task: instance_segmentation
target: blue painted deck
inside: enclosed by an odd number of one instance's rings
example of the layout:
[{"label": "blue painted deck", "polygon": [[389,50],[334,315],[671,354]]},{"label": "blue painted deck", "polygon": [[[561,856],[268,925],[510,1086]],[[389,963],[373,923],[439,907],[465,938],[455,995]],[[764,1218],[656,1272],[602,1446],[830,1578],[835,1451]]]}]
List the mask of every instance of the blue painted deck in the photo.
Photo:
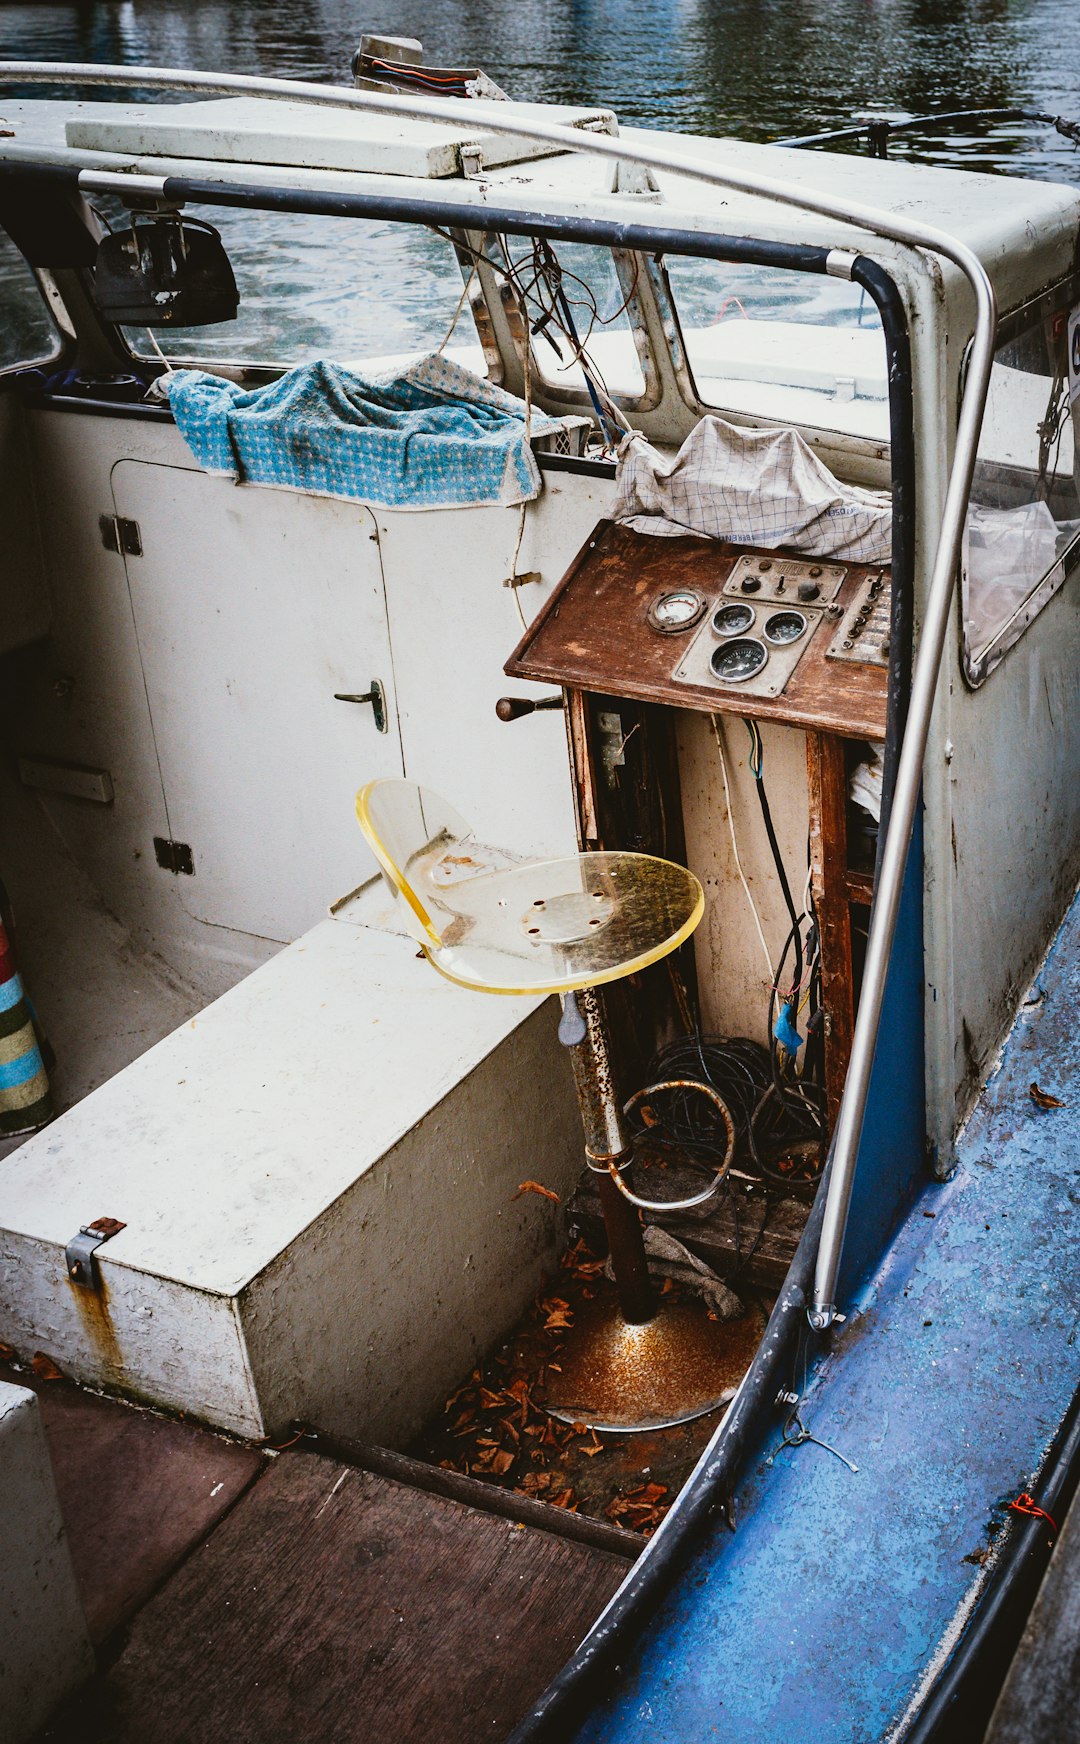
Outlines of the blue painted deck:
[{"label": "blue painted deck", "polygon": [[[806,1392],[807,1427],[859,1465],[857,1475],[813,1443],[782,1451],[770,1469],[761,1457],[740,1488],[737,1532],[719,1523],[579,1737],[581,1744],[709,1744],[864,1744],[890,1736],[918,1689],[943,1659],[988,1572],[974,1557],[1007,1528],[1003,1502],[1036,1484],[1038,1472],[1080,1380],[1080,1094],[1076,1036],[1080,993],[1080,900],[1066,919],[1037,983],[1045,997],[1019,1017],[999,1071],[989,1085],[961,1142],[957,1174],[946,1186],[928,1183]],[[1069,1107],[1043,1112],[1029,1096],[1032,1081],[1068,1100]]]}]

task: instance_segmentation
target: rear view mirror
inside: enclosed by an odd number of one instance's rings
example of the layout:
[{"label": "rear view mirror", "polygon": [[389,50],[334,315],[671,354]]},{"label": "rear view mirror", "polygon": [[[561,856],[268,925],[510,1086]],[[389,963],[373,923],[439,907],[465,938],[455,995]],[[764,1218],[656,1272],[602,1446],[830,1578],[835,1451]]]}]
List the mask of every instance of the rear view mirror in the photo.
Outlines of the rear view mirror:
[{"label": "rear view mirror", "polygon": [[152,327],[209,325],[235,318],[240,300],[230,263],[218,232],[203,221],[171,214],[136,222],[134,214],[129,228],[106,235],[98,246],[94,278],[95,299],[102,314],[114,323]]}]

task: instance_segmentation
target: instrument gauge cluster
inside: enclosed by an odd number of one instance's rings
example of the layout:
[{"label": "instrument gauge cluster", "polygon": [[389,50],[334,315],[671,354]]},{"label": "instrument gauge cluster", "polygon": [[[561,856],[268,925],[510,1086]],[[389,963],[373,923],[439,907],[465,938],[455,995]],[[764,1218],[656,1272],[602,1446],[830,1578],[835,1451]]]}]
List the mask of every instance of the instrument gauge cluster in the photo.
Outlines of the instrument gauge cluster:
[{"label": "instrument gauge cluster", "polygon": [[742,558],[735,564],[719,595],[709,599],[696,588],[670,589],[652,599],[645,615],[651,628],[667,636],[690,630],[696,631],[672,675],[675,682],[707,687],[736,686],[752,694],[776,696],[782,692],[823,617],[840,611],[833,603],[845,574],[843,567],[785,558]]}]

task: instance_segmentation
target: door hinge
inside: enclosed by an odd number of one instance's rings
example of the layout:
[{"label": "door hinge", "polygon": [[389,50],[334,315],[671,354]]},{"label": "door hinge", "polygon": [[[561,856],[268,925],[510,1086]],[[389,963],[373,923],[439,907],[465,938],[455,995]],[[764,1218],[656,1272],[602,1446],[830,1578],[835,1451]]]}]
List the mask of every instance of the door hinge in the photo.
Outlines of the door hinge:
[{"label": "door hinge", "polygon": [[139,524],[133,520],[111,515],[101,515],[99,519],[99,526],[104,547],[108,550],[128,556],[136,557],[144,554]]},{"label": "door hinge", "polygon": [[176,874],[194,875],[194,870],[192,848],[187,844],[154,836],[153,842],[157,864],[162,868]]},{"label": "door hinge", "polygon": [[84,1288],[100,1291],[101,1280],[95,1254],[99,1247],[126,1227],[125,1223],[114,1218],[102,1217],[82,1227],[66,1246],[65,1259],[67,1274],[70,1281]]}]

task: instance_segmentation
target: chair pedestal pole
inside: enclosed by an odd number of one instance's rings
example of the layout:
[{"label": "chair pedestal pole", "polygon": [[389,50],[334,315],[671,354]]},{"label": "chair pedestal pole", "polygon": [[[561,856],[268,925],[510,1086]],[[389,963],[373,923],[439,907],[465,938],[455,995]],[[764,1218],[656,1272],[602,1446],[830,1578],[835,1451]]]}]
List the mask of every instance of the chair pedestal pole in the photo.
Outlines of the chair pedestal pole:
[{"label": "chair pedestal pole", "polygon": [[594,990],[587,989],[576,996],[585,1034],[569,1047],[583,1124],[586,1150],[590,1165],[597,1169],[600,1199],[621,1311],[626,1322],[642,1325],[655,1315],[656,1303],[649,1279],[640,1214],[620,1193],[606,1166],[609,1159],[618,1167],[624,1166],[630,1152],[620,1102],[614,1085],[603,1008]]},{"label": "chair pedestal pole", "polygon": [[650,1284],[640,1212],[622,1195],[608,1167],[625,1168],[630,1149],[611,1067],[602,1003],[593,989],[574,996],[564,996],[560,1038],[571,1054],[589,1162],[596,1170],[618,1300],[583,1303],[560,1351],[557,1383],[553,1373],[547,1410],[556,1417],[617,1433],[641,1431],[682,1423],[719,1407],[732,1397],[763,1327],[753,1316],[731,1329],[712,1323],[701,1301],[659,1302]]}]

